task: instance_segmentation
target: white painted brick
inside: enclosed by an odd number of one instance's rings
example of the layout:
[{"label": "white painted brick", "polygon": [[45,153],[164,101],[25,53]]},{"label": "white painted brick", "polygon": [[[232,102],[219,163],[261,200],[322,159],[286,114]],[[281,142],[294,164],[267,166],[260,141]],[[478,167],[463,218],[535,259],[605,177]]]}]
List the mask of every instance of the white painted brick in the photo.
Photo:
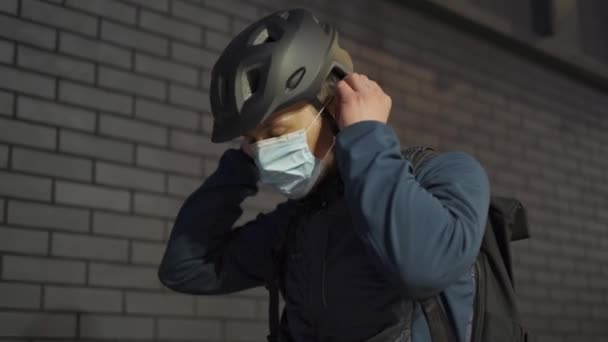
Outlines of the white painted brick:
[{"label": "white painted brick", "polygon": [[167,12],[169,7],[169,0],[125,0],[127,1],[143,8],[153,9],[154,10],[163,12]]},{"label": "white painted brick", "polygon": [[147,147],[139,145],[141,146],[137,146],[137,159],[136,161],[138,165],[151,167],[156,169],[168,171],[175,171],[187,174],[197,175],[201,173],[200,159],[192,156],[176,152],[166,150]]},{"label": "white painted brick", "polygon": [[60,203],[82,206],[88,206],[96,208],[103,208],[121,211],[128,211],[130,206],[130,195],[128,191],[112,189],[89,185],[60,181],[56,181],[55,200]]},{"label": "white painted brick", "polygon": [[175,195],[182,196],[188,196],[198,188],[202,184],[204,180],[197,178],[177,176],[173,175],[169,175],[168,184],[168,192]]},{"label": "white painted brick", "polygon": [[[131,64],[131,53],[129,50],[99,41],[89,39],[66,32],[61,32],[60,35],[59,46],[59,50],[65,53],[92,60],[101,64],[109,64],[123,67],[130,68]],[[89,3],[86,1],[78,1],[78,3]]]},{"label": "white painted brick", "polygon": [[135,116],[144,119],[164,124],[165,126],[178,127],[194,130],[198,128],[200,119],[198,114],[196,112],[182,109],[142,99],[137,99],[136,103]]},{"label": "white painted brick", "polygon": [[76,337],[76,313],[45,313],[23,312],[0,312],[0,336],[29,337],[60,338],[72,338]]},{"label": "white painted brick", "polygon": [[[12,64],[15,53],[15,49],[14,48],[15,44],[11,42],[4,41],[0,41],[0,62],[10,64]],[[0,4],[2,3],[1,1]]]},{"label": "white painted brick", "polygon": [[102,39],[116,43],[125,46],[148,52],[154,53],[158,55],[165,56],[168,54],[168,39],[137,30],[121,25],[104,21],[102,21],[102,30],[101,35]]},{"label": "white painted brick", "polygon": [[175,81],[188,84],[194,86],[196,86],[198,82],[198,71],[194,68],[185,66],[162,59],[140,54],[136,54],[135,65],[135,70],[140,73],[152,75],[158,77],[172,81]]},{"label": "white painted brick", "polygon": [[216,52],[195,47],[177,42],[172,42],[172,48],[171,50],[173,58],[179,61],[187,63],[198,67],[202,67],[211,69],[219,57],[219,54]]},{"label": "white painted brick", "polygon": [[259,19],[257,9],[256,7],[244,1],[235,0],[231,0],[215,1],[211,0],[204,2],[206,6],[217,9],[218,10],[224,12],[243,18],[247,20],[255,20]]},{"label": "white painted brick", "polygon": [[269,292],[265,287],[261,286],[237,292],[235,293],[241,296],[257,298],[266,298],[266,300],[269,296]]},{"label": "white painted brick", "polygon": [[158,321],[158,337],[162,339],[197,340],[201,339],[218,340],[220,339],[221,329],[220,321],[197,319],[166,319],[160,318]]},{"label": "white painted brick", "polygon": [[163,221],[159,219],[140,217],[95,211],[93,215],[93,231],[98,234],[136,238],[152,240],[163,240],[164,225]]},{"label": "white painted brick", "polygon": [[209,30],[205,31],[205,47],[206,47],[219,52],[222,52],[229,43],[231,41],[231,37],[229,35]]},{"label": "white painted brick", "polygon": [[150,124],[136,120],[126,119],[108,115],[100,115],[99,130],[102,134],[129,140],[163,146],[167,146],[167,129],[158,125]]},{"label": "white painted brick", "polygon": [[96,162],[96,182],[103,184],[105,184],[130,188],[162,192],[165,187],[164,174],[160,172],[150,171],[137,168],[101,162]]},{"label": "white painted brick", "polygon": [[2,261],[2,279],[23,280],[45,282],[83,284],[85,280],[85,263],[80,261],[71,261],[58,259],[40,258],[18,256],[4,255]]},{"label": "white painted brick", "polygon": [[48,253],[48,247],[49,233],[45,231],[34,230],[5,226],[0,226],[0,251],[18,252],[21,253],[45,255]]},{"label": "white painted brick", "polygon": [[195,110],[203,111],[211,113],[211,110],[209,100],[209,94],[199,89],[194,89],[194,88],[171,84],[169,92],[170,92],[169,97],[170,102],[180,105],[186,106]]},{"label": "white painted brick", "polygon": [[39,151],[15,147],[12,154],[12,168],[16,170],[25,171],[39,174],[47,176],[54,176],[64,178],[72,178],[78,180],[90,181],[92,178],[92,162],[88,160],[80,158],[76,158],[64,155],[53,154]]},{"label": "white painted brick", "polygon": [[138,242],[132,241],[132,253],[131,262],[139,264],[148,264],[158,266],[163,256],[166,247],[166,243],[156,243]]},{"label": "white painted brick", "polygon": [[268,324],[263,322],[257,323],[251,322],[227,321],[225,329],[226,335],[226,339],[230,341],[257,341],[264,340],[268,332]]},{"label": "white painted brick", "polygon": [[207,134],[207,135],[211,135],[213,130],[214,119],[212,115],[203,114],[201,120],[201,125],[203,132]]},{"label": "white painted brick", "polygon": [[174,220],[168,220],[166,221],[165,234],[165,240],[168,240],[170,236],[172,230],[174,226],[175,222]]},{"label": "white painted brick", "polygon": [[84,130],[92,132],[95,128],[95,123],[96,117],[93,111],[86,110],[53,102],[21,96],[17,98],[18,110],[17,116],[21,118],[54,125]]},{"label": "white painted brick", "polygon": [[9,156],[9,147],[6,145],[0,145],[0,168],[7,168],[8,164]]},{"label": "white painted brick", "polygon": [[204,174],[205,176],[209,176],[215,172],[218,168],[219,164],[219,160],[217,159],[204,159],[203,162],[203,168]]},{"label": "white painted brick", "polygon": [[93,135],[69,131],[61,130],[59,148],[62,151],[74,153],[93,157],[124,162],[130,162],[133,157],[133,148],[132,144],[118,141]]},{"label": "white painted brick", "polygon": [[92,262],[89,266],[89,284],[102,286],[117,287],[151,289],[159,289],[161,284],[157,274],[157,267],[151,267],[135,266],[98,263]]},{"label": "white painted brick", "polygon": [[18,283],[12,283],[0,282],[0,307],[14,309],[39,309],[41,301],[41,287],[37,285]]},{"label": "white painted brick", "polygon": [[80,321],[80,337],[88,339],[111,339],[115,340],[120,339],[143,339],[152,340],[154,337],[154,319],[150,318],[121,316],[110,316],[104,315],[82,314]]},{"label": "white painted brick", "polygon": [[3,15],[0,18],[0,36],[13,40],[20,41],[50,49],[54,48],[56,39],[55,40],[56,35],[55,30],[44,26]]},{"label": "white painted brick", "polygon": [[132,100],[130,96],[128,96],[100,89],[77,84],[62,80],[59,83],[59,99],[67,102],[76,104],[95,109],[99,109],[121,114],[130,114],[132,107]]},{"label": "white painted brick", "polygon": [[0,115],[5,115],[9,116],[13,114],[14,108],[14,95],[8,92],[0,91]]},{"label": "white painted brick", "polygon": [[134,94],[141,95],[158,99],[164,99],[166,96],[166,87],[164,82],[159,80],[133,73],[101,66],[99,68],[99,84],[103,86],[120,90]]},{"label": "white painted brick", "polygon": [[130,314],[146,314],[169,315],[173,315],[192,316],[194,313],[194,298],[192,295],[182,294],[150,293],[130,292],[126,292],[126,312]]},{"label": "white painted brick", "polygon": [[91,83],[94,81],[94,64],[87,62],[79,61],[75,59],[51,53],[44,52],[44,50],[31,48],[24,46],[19,46],[18,51],[17,63],[21,67],[52,75],[81,81]]},{"label": "white painted brick", "polygon": [[232,146],[230,142],[224,143],[215,143],[211,142],[210,137],[200,134],[192,134],[172,129],[170,137],[170,146],[176,149],[195,153],[205,155],[213,156],[218,158],[222,156],[226,149]]},{"label": "white painted brick", "polygon": [[56,145],[56,129],[45,127],[39,125],[8,119],[0,118],[0,140],[6,142],[38,147],[48,149],[54,149]]},{"label": "white painted brick", "polygon": [[51,180],[44,178],[12,173],[0,171],[0,195],[7,195],[21,198],[43,200],[50,201],[51,197]]},{"label": "white painted brick", "polygon": [[49,98],[54,98],[55,92],[55,82],[53,78],[45,76],[43,76],[33,72],[25,71],[6,66],[0,65],[0,87],[17,91]]},{"label": "white painted brick", "polygon": [[66,29],[91,36],[95,36],[97,33],[97,20],[95,17],[73,11],[54,5],[38,1],[30,0],[22,0],[21,16],[53,26]]},{"label": "white painted brick", "polygon": [[144,194],[135,192],[134,201],[134,211],[138,213],[167,218],[174,218],[177,214],[179,209],[183,203],[183,200],[177,199],[170,197],[155,195]]},{"label": "white painted brick", "polygon": [[198,316],[229,318],[256,318],[256,300],[241,297],[223,296],[198,296],[196,299],[196,312]]},{"label": "white painted brick", "polygon": [[128,241],[122,239],[98,237],[79,234],[53,233],[51,243],[51,254],[55,256],[61,256],[83,258],[95,260],[128,261]]},{"label": "white painted brick", "polygon": [[184,1],[175,1],[173,4],[173,13],[176,17],[180,17],[216,30],[219,30],[224,32],[228,32],[230,24],[230,20],[228,16],[213,10],[199,7]]},{"label": "white painted brick", "polygon": [[136,12],[134,7],[112,0],[89,0],[85,1],[77,0],[66,0],[66,6],[77,8],[87,12],[105,17],[109,17],[119,21],[131,24],[135,24]]},{"label": "white painted brick", "polygon": [[62,286],[45,286],[44,307],[45,310],[64,310],[84,312],[97,312],[118,313],[122,311],[122,294],[120,290],[97,289],[71,286],[70,287]]},{"label": "white painted brick", "polygon": [[8,201],[8,210],[7,219],[9,224],[16,224],[28,226],[84,232],[88,231],[89,223],[89,215],[88,210],[64,207],[57,205],[51,205],[13,200]]},{"label": "white painted brick", "polygon": [[9,13],[15,15],[17,14],[18,2],[17,0],[6,0],[0,2],[0,12],[4,12]]},{"label": "white painted brick", "polygon": [[201,41],[201,37],[202,33],[200,28],[194,25],[189,24],[182,21],[175,20],[165,16],[148,11],[141,11],[139,22],[142,27],[160,34],[165,35],[182,40],[185,40],[198,45]]}]

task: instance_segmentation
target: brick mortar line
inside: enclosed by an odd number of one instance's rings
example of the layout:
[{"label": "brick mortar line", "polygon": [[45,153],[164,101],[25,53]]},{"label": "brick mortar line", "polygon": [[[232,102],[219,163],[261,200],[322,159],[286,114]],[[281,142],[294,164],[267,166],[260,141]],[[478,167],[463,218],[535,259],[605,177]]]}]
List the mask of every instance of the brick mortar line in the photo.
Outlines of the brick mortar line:
[{"label": "brick mortar line", "polygon": [[[10,196],[2,195],[6,202],[5,205],[8,209],[8,201],[23,202],[29,204],[58,207],[64,209],[71,209],[80,211],[85,210],[91,210],[95,213],[109,214],[129,218],[159,220],[172,220],[176,218],[159,217],[151,214],[139,213],[130,214],[126,212],[112,209],[86,207],[63,203],[52,203],[41,200]],[[40,227],[43,229],[49,229],[68,233],[76,231],[70,229],[58,227]],[[8,214],[6,213],[7,220],[5,224],[17,227],[32,228],[32,226],[26,224],[12,223],[8,223]],[[128,237],[132,239],[144,242],[157,242],[162,240],[152,239],[148,239],[137,237]],[[99,236],[115,237],[117,236],[121,237],[121,235],[114,235],[106,233],[92,232]]]},{"label": "brick mortar line", "polygon": [[[129,140],[129,138],[116,136],[106,133],[96,133],[86,130],[63,126],[54,125],[44,122],[28,119],[16,118],[7,118],[6,121],[19,122],[24,123],[42,128],[48,128],[52,130],[60,130],[55,134],[59,137],[62,131],[79,134],[91,137],[96,137],[102,140],[108,140],[114,142],[118,142],[129,145],[135,149],[139,146],[152,149],[192,158],[206,158],[219,159],[221,156],[213,154],[177,149],[171,145],[169,141],[164,145],[136,140]],[[43,152],[58,154],[64,154],[68,156],[75,156],[96,159],[121,163],[124,165],[137,166],[146,169],[159,171],[159,169],[148,166],[134,164],[136,160],[131,163],[129,163],[99,156],[91,156],[63,150],[59,149],[59,144],[57,149],[46,149],[24,144],[7,141],[0,139],[0,143],[33,149]],[[185,130],[176,129],[176,131],[194,136],[198,138],[208,138],[207,134]],[[160,126],[160,125],[142,121],[141,124],[150,124],[160,128],[167,128],[167,126]],[[182,173],[175,171],[178,175],[184,175],[199,176],[188,173]],[[117,118],[124,118],[124,116],[114,116]],[[58,137],[55,143],[60,143]],[[232,147],[232,145],[227,145],[226,148]],[[131,119],[136,123],[139,121]],[[2,118],[0,115],[0,122]]]},{"label": "brick mortar line", "polygon": [[[19,229],[30,231],[54,233],[70,235],[81,235],[106,239],[123,240],[129,240],[137,243],[152,244],[163,244],[166,242],[161,239],[148,239],[129,236],[124,236],[114,235],[92,231],[76,231],[63,228],[47,227],[35,226],[17,223],[5,223],[0,224],[3,227]],[[143,217],[135,214],[133,215],[126,215],[135,218],[142,218],[149,219],[151,218]],[[48,257],[40,254],[27,254],[27,255],[39,257]],[[154,265],[152,264],[145,264],[136,264],[139,266]],[[85,260],[94,260],[92,259],[82,259]],[[96,261],[100,259],[93,259]]]},{"label": "brick mortar line", "polygon": [[[35,21],[27,18],[19,17],[3,12],[0,16],[4,15],[23,22],[40,26],[46,29],[53,30],[53,33],[56,37],[56,43],[58,42],[58,38],[62,33],[66,33],[74,35],[80,38],[94,42],[106,44],[110,46],[124,50],[134,50],[140,53],[182,65],[200,68],[207,68],[199,65],[193,65],[187,62],[176,60],[171,60],[168,56],[160,55],[150,51],[135,47],[126,45],[102,38],[98,39],[89,35],[84,34],[80,32],[54,26],[41,22]],[[164,39],[169,46],[169,39],[154,31],[145,31],[143,28],[134,26],[130,27],[123,23],[107,17],[101,17],[107,22],[128,28],[132,30],[139,31]],[[179,38],[171,37],[171,40],[190,47],[198,49],[205,50],[210,53],[219,54],[219,51],[187,41],[180,40]],[[53,49],[44,48],[38,45],[9,38],[2,38],[3,40],[16,41],[29,47],[34,47],[45,51],[61,53],[58,46],[54,46]],[[72,56],[71,54],[64,53],[65,55]],[[83,59],[81,56],[74,56]],[[98,60],[94,62],[100,63]],[[113,66],[115,64],[108,64]]]}]

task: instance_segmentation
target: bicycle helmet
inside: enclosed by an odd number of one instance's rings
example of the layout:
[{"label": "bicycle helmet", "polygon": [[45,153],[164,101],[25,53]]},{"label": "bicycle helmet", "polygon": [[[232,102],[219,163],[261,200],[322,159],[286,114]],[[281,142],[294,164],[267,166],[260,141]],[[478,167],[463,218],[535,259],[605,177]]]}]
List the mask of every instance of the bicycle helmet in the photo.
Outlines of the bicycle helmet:
[{"label": "bicycle helmet", "polygon": [[346,53],[338,46],[338,30],[326,22],[319,22],[309,10],[302,8],[295,8],[275,12],[251,24],[238,34],[226,47],[214,65],[211,73],[210,102],[214,120],[211,141],[217,143],[229,141],[251,130],[273,113],[301,101],[310,101],[318,110],[321,106],[321,100],[317,97],[326,79],[339,80],[352,71],[352,63],[349,59],[339,58],[340,53]]}]

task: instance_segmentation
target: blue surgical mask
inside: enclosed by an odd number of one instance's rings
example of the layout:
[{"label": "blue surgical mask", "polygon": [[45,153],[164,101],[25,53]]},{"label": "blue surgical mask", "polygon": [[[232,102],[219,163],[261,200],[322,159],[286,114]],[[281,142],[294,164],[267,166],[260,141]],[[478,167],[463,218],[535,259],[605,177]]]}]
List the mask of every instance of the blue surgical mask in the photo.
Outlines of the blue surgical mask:
[{"label": "blue surgical mask", "polygon": [[307,140],[307,132],[309,128],[320,115],[327,103],[319,112],[310,124],[305,128],[276,137],[261,140],[253,144],[254,160],[258,168],[261,182],[268,185],[292,199],[299,199],[308,194],[319,178],[326,165],[325,160],[335,143],[335,139],[322,160],[313,155],[309,148]]}]

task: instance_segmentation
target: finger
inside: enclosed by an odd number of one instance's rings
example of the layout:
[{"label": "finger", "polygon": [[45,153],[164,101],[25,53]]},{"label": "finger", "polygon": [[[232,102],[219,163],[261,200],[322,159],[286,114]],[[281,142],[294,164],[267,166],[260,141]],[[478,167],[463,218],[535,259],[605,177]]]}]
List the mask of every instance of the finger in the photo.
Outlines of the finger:
[{"label": "finger", "polygon": [[375,81],[371,79],[366,75],[362,74],[362,82],[364,86],[364,88],[368,91],[377,91],[379,87],[379,85]]},{"label": "finger", "polygon": [[378,83],[374,80],[369,79],[369,85],[370,89],[374,90],[375,91],[382,91],[382,89]]},{"label": "finger", "polygon": [[364,80],[361,74],[355,73],[354,72],[350,74],[345,78],[343,80],[347,82],[350,87],[355,91],[357,92],[364,91],[365,87]]},{"label": "finger", "polygon": [[373,80],[368,76],[364,74],[361,74],[361,78],[364,83],[370,85],[375,81]]},{"label": "finger", "polygon": [[355,90],[352,89],[349,83],[345,81],[345,79],[341,80],[337,83],[337,92],[338,98],[340,102],[343,102],[343,100],[351,97],[355,95]]}]

